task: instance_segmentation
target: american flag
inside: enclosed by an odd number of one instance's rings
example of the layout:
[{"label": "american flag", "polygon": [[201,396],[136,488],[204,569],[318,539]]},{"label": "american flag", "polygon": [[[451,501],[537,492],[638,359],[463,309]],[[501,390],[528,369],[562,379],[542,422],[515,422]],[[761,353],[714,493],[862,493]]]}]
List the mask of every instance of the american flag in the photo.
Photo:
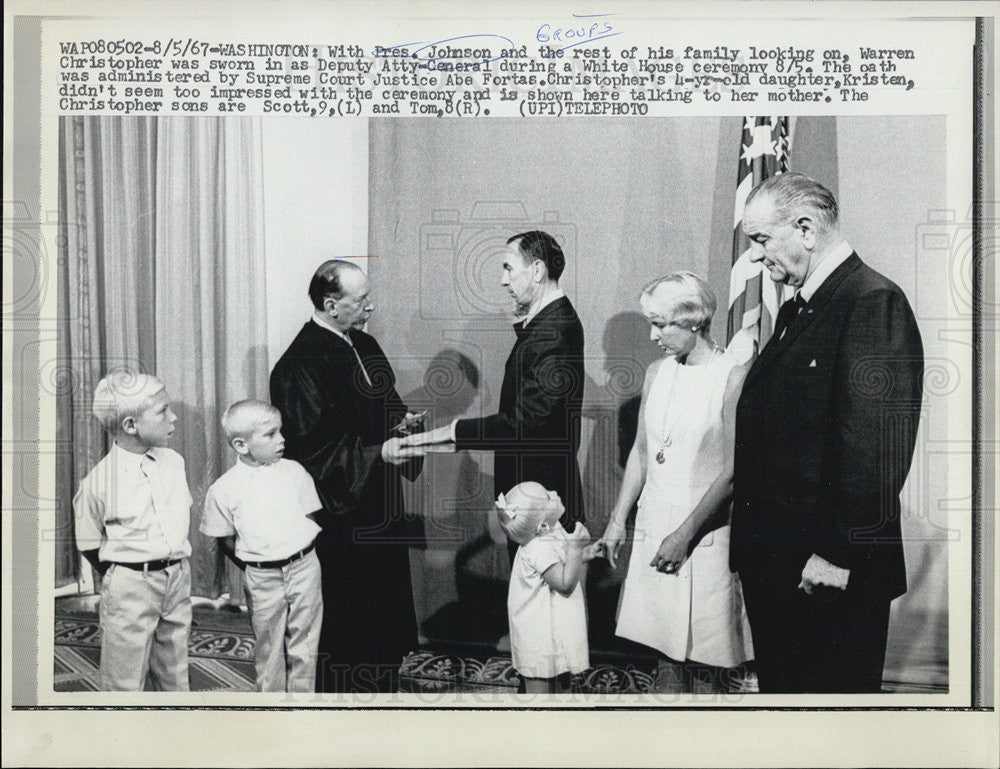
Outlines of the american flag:
[{"label": "american flag", "polygon": [[791,141],[788,117],[746,117],[743,125],[735,202],[733,250],[730,283],[727,347],[736,353],[741,360],[746,361],[756,356],[771,335],[775,318],[782,300],[781,288],[766,276],[762,263],[750,263],[749,256],[751,243],[741,229],[745,201],[752,189],[768,178],[787,171]]}]

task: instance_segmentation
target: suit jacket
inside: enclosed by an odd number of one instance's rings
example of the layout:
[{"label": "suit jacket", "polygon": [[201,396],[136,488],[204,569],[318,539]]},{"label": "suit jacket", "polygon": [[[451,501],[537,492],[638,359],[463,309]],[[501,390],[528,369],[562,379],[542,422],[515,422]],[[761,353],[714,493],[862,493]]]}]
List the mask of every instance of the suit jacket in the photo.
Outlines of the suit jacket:
[{"label": "suit jacket", "polygon": [[732,570],[797,582],[805,562],[814,553],[839,566],[851,569],[850,587],[875,590],[891,598],[906,592],[906,580],[900,526],[900,491],[910,467],[921,408],[923,360],[921,340],[911,308],[900,288],[852,255],[822,283],[807,306],[789,325],[783,339],[772,337],[748,372],[737,409],[733,515],[730,558]]},{"label": "suit jacket", "polygon": [[577,455],[580,443],[581,416],[584,388],[584,336],[582,324],[568,298],[562,297],[545,306],[524,328],[521,323],[513,326],[518,337],[507,360],[497,413],[483,418],[459,420],[456,426],[457,449],[493,450],[495,454],[494,494],[506,492],[518,483],[531,480],[559,493],[566,508],[563,524],[584,520],[582,489]]},{"label": "suit jacket", "polygon": [[313,476],[326,515],[355,514],[358,521],[371,523],[380,535],[390,537],[403,536],[406,529],[400,475],[415,478],[421,467],[419,460],[400,467],[386,464],[381,457],[381,444],[394,434],[389,431],[404,417],[407,410],[395,388],[395,374],[376,340],[365,332],[351,331],[351,338],[373,384],[368,385],[350,345],[334,333],[309,320],[271,371],[270,388],[272,403],[282,412],[286,456],[301,463]]}]

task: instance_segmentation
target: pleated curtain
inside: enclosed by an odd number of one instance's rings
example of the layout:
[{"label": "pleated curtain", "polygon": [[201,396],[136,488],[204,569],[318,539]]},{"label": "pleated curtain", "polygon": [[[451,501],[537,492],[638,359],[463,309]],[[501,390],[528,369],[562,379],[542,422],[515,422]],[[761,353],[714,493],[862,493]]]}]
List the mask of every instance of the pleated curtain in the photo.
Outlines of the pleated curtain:
[{"label": "pleated curtain", "polygon": [[228,591],[236,601],[241,597],[238,574],[218,553],[214,541],[197,532],[206,488],[235,461],[219,427],[219,416],[230,402],[249,397],[267,398],[267,367],[260,125],[258,119],[70,117],[60,121],[60,258],[61,306],[59,348],[61,379],[57,395],[58,421],[56,586],[78,579],[80,564],[73,539],[72,495],[82,478],[107,450],[109,441],[89,411],[95,384],[109,370],[122,365],[156,375],[164,381],[180,421],[171,445],[185,457],[193,503],[191,533],[194,594],[213,597]]}]

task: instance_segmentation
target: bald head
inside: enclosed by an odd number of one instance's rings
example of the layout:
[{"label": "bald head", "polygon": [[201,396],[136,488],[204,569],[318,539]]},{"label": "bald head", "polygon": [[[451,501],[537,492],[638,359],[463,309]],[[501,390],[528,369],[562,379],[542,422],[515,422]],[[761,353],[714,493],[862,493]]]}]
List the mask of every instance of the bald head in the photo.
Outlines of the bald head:
[{"label": "bald head", "polygon": [[365,273],[355,264],[341,260],[335,259],[323,263],[315,273],[310,284],[309,293],[317,314],[325,322],[342,332],[363,329],[374,309],[370,299],[370,283]]},{"label": "bald head", "polygon": [[324,310],[324,301],[327,297],[340,298],[344,290],[344,278],[363,276],[363,272],[356,264],[340,259],[331,259],[321,264],[312,277],[309,287],[308,292],[313,305],[317,310]]}]

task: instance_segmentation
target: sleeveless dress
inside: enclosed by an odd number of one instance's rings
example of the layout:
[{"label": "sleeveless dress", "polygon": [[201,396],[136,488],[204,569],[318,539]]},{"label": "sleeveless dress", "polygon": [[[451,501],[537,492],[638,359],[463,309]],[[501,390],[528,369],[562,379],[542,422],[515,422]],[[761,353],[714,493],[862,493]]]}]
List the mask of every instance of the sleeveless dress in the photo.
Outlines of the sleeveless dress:
[{"label": "sleeveless dress", "polygon": [[[664,360],[650,388],[642,415],[647,435],[647,463],[645,484],[638,504],[632,552],[622,592],[616,634],[650,647],[677,661],[689,660],[718,667],[733,667],[753,658],[751,638],[738,577],[729,570],[729,524],[706,533],[676,574],[662,574],[649,565],[665,536],[674,531],[692,511],[723,468],[725,451],[722,418],[724,396],[730,371],[738,362],[729,355],[718,355],[709,362],[698,366],[679,365],[674,358]],[[656,456],[662,450],[665,462],[658,463]]]}]

